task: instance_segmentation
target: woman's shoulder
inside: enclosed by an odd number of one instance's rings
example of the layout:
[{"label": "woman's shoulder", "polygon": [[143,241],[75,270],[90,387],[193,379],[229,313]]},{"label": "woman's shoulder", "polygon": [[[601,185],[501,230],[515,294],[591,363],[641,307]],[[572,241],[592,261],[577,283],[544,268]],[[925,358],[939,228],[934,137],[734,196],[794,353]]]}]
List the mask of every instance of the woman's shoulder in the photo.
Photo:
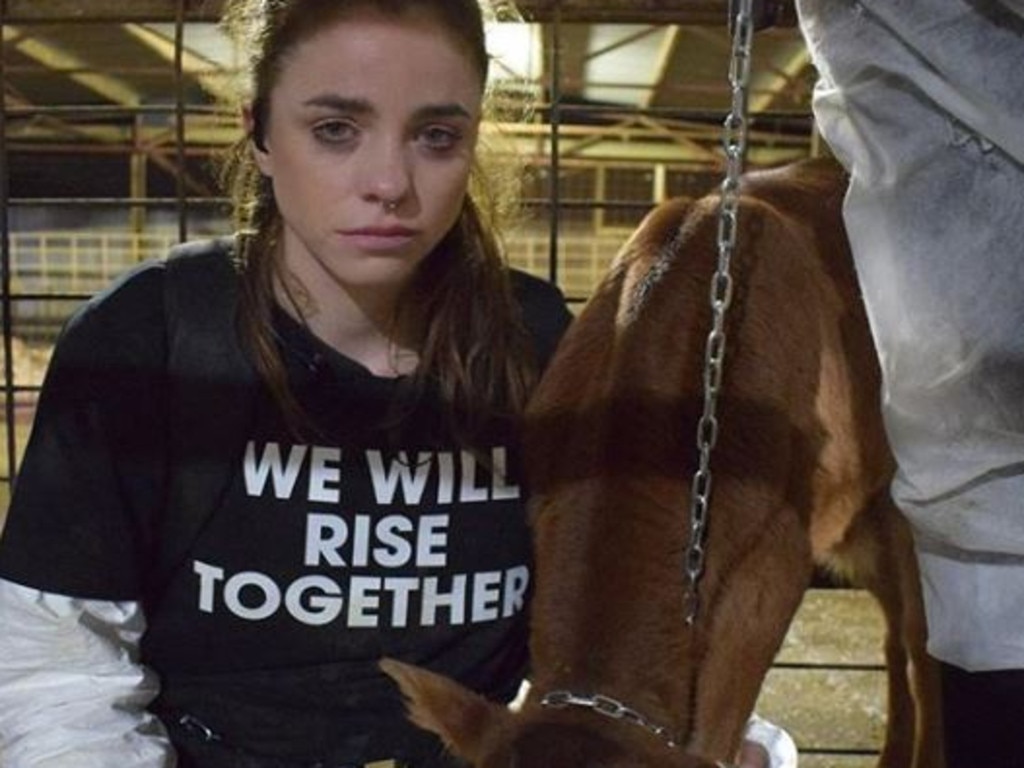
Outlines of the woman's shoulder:
[{"label": "woman's shoulder", "polygon": [[558,305],[565,306],[565,299],[560,289],[553,283],[523,270],[516,268],[510,268],[509,273],[514,292],[521,303],[525,305],[534,304],[551,309],[557,310]]},{"label": "woman's shoulder", "polygon": [[562,291],[553,283],[518,269],[510,269],[510,277],[513,290],[521,308],[523,321],[533,340],[542,363],[546,365],[559,341],[573,318]]},{"label": "woman's shoulder", "polygon": [[198,279],[205,283],[213,276],[228,276],[232,279],[223,282],[233,286],[237,275],[236,242],[235,237],[229,236],[182,243],[172,247],[166,258],[156,262],[173,275],[181,274],[183,279]]},{"label": "woman's shoulder", "polygon": [[[203,290],[210,285],[211,277],[235,273],[232,238],[213,239],[192,241],[173,246],[165,257],[150,259],[126,270],[104,289],[93,296],[81,309],[81,314],[117,312],[127,308],[144,306],[160,308],[163,302],[162,296],[170,285],[168,274],[175,281],[188,281],[187,289]],[[215,287],[222,289],[234,281],[224,281]]]},{"label": "woman's shoulder", "polygon": [[166,329],[168,304],[175,305],[186,300],[194,305],[198,300],[210,301],[220,294],[232,301],[236,289],[232,275],[234,268],[228,240],[207,240],[186,243],[172,248],[166,257],[144,261],[124,272],[105,288],[84,302],[70,317],[61,336],[60,346],[90,346],[110,340],[127,349],[134,347],[141,351],[148,347],[162,347]]}]

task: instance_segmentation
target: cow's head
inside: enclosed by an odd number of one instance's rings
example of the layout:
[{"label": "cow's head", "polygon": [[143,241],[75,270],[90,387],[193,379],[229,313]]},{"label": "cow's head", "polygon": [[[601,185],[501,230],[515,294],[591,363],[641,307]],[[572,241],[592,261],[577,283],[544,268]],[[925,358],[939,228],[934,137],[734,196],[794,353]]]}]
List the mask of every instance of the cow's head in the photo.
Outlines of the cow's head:
[{"label": "cow's head", "polygon": [[416,725],[439,736],[450,752],[477,768],[713,768],[712,764],[670,747],[648,732],[626,723],[617,728],[609,727],[610,722],[592,713],[575,714],[529,706],[521,713],[514,713],[504,705],[493,702],[448,678],[418,667],[386,658],[380,666],[399,686],[408,703],[409,718]]}]

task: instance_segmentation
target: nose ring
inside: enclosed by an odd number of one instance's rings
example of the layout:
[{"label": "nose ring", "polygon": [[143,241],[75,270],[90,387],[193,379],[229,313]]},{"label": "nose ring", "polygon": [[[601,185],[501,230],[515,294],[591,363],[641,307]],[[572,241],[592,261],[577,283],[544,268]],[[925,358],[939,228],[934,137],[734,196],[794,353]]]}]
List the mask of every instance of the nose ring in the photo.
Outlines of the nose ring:
[{"label": "nose ring", "polygon": [[398,206],[398,200],[383,200],[382,204],[383,210],[387,213],[392,213],[396,211]]}]

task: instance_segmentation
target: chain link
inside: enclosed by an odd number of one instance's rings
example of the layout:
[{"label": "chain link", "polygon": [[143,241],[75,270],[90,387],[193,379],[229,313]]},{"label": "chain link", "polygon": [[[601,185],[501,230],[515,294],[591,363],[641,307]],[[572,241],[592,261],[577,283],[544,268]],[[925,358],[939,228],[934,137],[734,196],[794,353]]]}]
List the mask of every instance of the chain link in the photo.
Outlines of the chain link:
[{"label": "chain link", "polygon": [[686,624],[691,626],[695,623],[699,609],[698,585],[705,568],[705,541],[713,479],[710,464],[712,451],[718,438],[717,402],[720,393],[726,344],[725,317],[732,298],[733,284],[730,265],[737,238],[740,181],[747,149],[748,119],[747,114],[753,31],[753,0],[738,0],[732,27],[732,53],[729,72],[732,98],[730,112],[724,122],[722,142],[726,160],[725,177],[721,185],[717,240],[718,256],[717,269],[711,282],[710,299],[712,327],[706,342],[703,383],[704,387],[703,411],[697,426],[696,442],[699,453],[699,464],[692,480],[690,514],[690,540],[684,563],[687,580],[685,600]]},{"label": "chain link", "polygon": [[[680,744],[672,737],[668,728],[654,724],[637,711],[610,697],[599,694],[588,696],[573,693],[566,690],[554,690],[541,698],[541,706],[557,709],[565,709],[571,707],[578,707],[590,710],[603,716],[640,726],[651,733],[663,739],[666,745],[672,749],[680,749]],[[716,760],[715,768],[740,768],[734,764]]]},{"label": "chain link", "polygon": [[[672,736],[668,728],[653,723],[641,714],[617,700],[601,694],[589,696],[576,694],[566,690],[555,690],[544,695],[540,702],[542,706],[557,709],[576,707],[587,709],[606,717],[639,726],[662,739],[669,748],[677,750],[681,746]],[[717,768],[739,768],[732,763],[717,761],[715,764]]]},{"label": "chain link", "polygon": [[610,697],[600,694],[589,696],[575,694],[566,690],[557,690],[546,694],[541,700],[542,706],[558,709],[573,707],[584,708],[611,719],[619,720],[638,726],[663,739],[670,748],[679,747],[668,728],[654,723],[637,711]]}]

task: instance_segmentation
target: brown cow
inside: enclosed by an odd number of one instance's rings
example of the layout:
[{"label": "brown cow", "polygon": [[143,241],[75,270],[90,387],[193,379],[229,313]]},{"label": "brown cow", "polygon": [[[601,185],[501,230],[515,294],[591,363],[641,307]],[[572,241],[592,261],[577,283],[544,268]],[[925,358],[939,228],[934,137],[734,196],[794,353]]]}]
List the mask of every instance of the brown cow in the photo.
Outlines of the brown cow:
[{"label": "brown cow", "polygon": [[[697,460],[696,423],[702,411],[705,344],[710,329],[709,288],[717,261],[718,197],[663,203],[644,220],[562,343],[528,410],[527,463],[536,551],[536,590],[532,605],[532,686],[521,712],[513,713],[431,673],[392,661],[382,663],[407,696],[415,722],[441,735],[451,750],[480,768],[678,768],[732,760],[759,690],[818,563],[877,596],[887,621],[888,727],[879,766],[887,768],[942,768],[937,672],[925,653],[925,627],[910,533],[887,494],[893,467],[879,411],[879,372],[840,215],[845,176],[831,161],[813,161],[746,176],[742,188],[738,242],[731,266],[736,288],[728,314],[724,380],[718,410],[721,429],[712,457],[713,486],[699,612],[693,627],[686,626],[684,560],[688,548],[690,487]],[[553,705],[552,692],[569,692],[575,704]]]}]

